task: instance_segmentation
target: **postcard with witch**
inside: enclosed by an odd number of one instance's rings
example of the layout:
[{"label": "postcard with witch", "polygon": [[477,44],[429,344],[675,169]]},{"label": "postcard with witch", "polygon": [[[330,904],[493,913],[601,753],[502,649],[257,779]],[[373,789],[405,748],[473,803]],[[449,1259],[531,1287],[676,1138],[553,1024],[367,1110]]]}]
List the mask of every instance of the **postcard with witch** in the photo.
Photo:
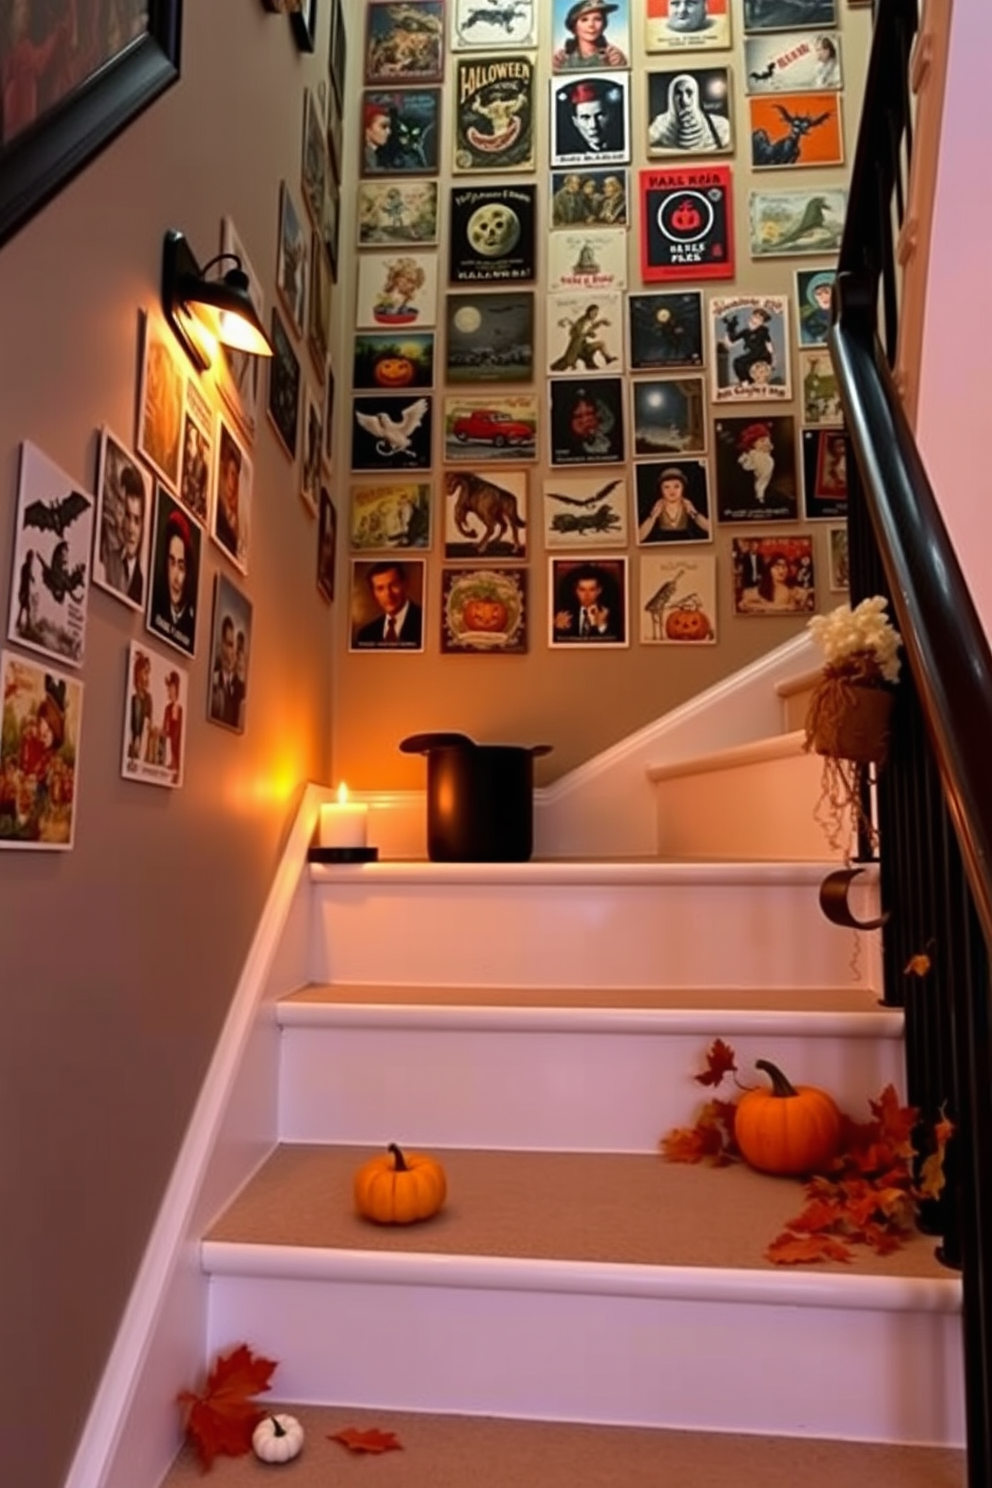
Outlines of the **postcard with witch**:
[{"label": "postcard with witch", "polygon": [[78,788],[78,770],[83,687],[78,678],[62,674],[19,654],[0,651],[0,684],[3,700],[3,727],[0,733],[0,848],[67,850],[73,846]]},{"label": "postcard with witch", "polygon": [[792,397],[789,363],[788,297],[779,295],[736,295],[728,297],[712,297],[708,305],[711,339],[710,377],[714,402],[752,402],[785,401]]},{"label": "postcard with witch", "polygon": [[526,171],[535,169],[534,108],[535,69],[533,60],[524,56],[461,58],[455,68],[454,91],[455,122],[453,166],[455,173],[479,172]]},{"label": "postcard with witch", "polygon": [[536,45],[535,0],[447,0],[452,14],[452,46],[455,51],[474,50],[488,50],[494,52],[500,49],[529,48]]},{"label": "postcard with witch", "polygon": [[734,276],[733,227],[730,166],[715,165],[698,169],[645,170],[640,172],[641,222],[641,277],[646,282],[691,278],[722,279]]},{"label": "postcard with witch", "polygon": [[533,185],[454,187],[451,192],[449,231],[449,279],[452,284],[528,282],[535,278],[535,205],[537,188]]},{"label": "postcard with witch", "polygon": [[534,318],[534,291],[450,293],[445,300],[446,348],[445,376],[448,382],[456,384],[529,381],[533,374]]},{"label": "postcard with witch", "polygon": [[721,522],[794,521],[798,515],[795,419],[791,416],[762,413],[717,419],[713,425],[718,491],[717,514]]},{"label": "postcard with witch", "polygon": [[629,295],[628,300],[630,370],[655,370],[700,367],[703,360],[703,350],[701,295],[699,291],[686,291],[675,293],[661,292]]},{"label": "postcard with witch", "polygon": [[18,496],[7,637],[20,645],[75,667],[83,665],[94,517],[96,500],[28,440],[21,445]]}]

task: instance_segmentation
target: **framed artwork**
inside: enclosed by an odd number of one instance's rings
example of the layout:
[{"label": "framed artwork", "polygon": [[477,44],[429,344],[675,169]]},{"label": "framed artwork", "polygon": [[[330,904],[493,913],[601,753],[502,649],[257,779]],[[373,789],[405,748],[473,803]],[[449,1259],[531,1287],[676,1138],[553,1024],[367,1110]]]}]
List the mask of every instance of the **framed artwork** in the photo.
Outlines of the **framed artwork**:
[{"label": "framed artwork", "polygon": [[422,559],[384,558],[378,561],[353,560],[351,567],[350,620],[350,650],[354,652],[421,652],[424,648],[424,601],[427,563]]},{"label": "framed artwork", "polygon": [[708,542],[712,539],[708,468],[705,459],[681,459],[638,463],[635,467],[635,501],[638,544],[644,546]]},{"label": "framed artwork", "polygon": [[635,380],[630,384],[632,421],[635,457],[669,458],[678,456],[704,453],[706,442],[704,379],[700,376],[687,375],[680,377],[663,377]]},{"label": "framed artwork", "polygon": [[7,639],[56,661],[80,668],[84,655],[96,500],[31,442],[21,443]]},{"label": "framed artwork", "polygon": [[524,559],[528,556],[526,539],[528,474],[526,470],[500,471],[497,480],[475,470],[459,468],[444,471],[444,555],[445,559]]},{"label": "framed artwork", "polygon": [[339,185],[342,179],[342,143],[343,123],[341,109],[332,90],[328,99],[326,140],[328,149],[328,158],[332,177]]},{"label": "framed artwork", "polygon": [[357,276],[356,327],[399,331],[434,326],[436,318],[437,255],[420,253],[367,253],[359,256]]},{"label": "framed artwork", "polygon": [[788,615],[809,614],[816,609],[816,593],[813,542],[810,534],[789,534],[756,538],[732,538],[731,555],[733,574],[733,606],[735,614],[743,616]]},{"label": "framed artwork", "polygon": [[530,381],[533,375],[534,315],[534,295],[532,291],[498,291],[494,292],[448,294],[445,299],[446,382],[454,384]]},{"label": "framed artwork", "polygon": [[186,751],[186,722],[188,710],[188,671],[142,642],[131,641],[127,655],[127,678],[121,749],[121,775],[126,780],[174,789],[182,785]]},{"label": "framed artwork", "polygon": [[334,371],[332,365],[328,362],[324,387],[323,424],[324,430],[324,461],[326,465],[331,466],[334,450],[334,420],[336,383]]},{"label": "framed artwork", "polygon": [[253,486],[252,464],[247,453],[228,424],[221,418],[218,423],[216,489],[211,536],[242,574],[247,574],[251,531],[251,509]]},{"label": "framed artwork", "polygon": [[798,351],[798,381],[802,399],[802,420],[805,425],[841,425],[843,421],[843,409],[838,382],[829,353],[825,348],[804,349]]},{"label": "framed artwork", "polygon": [[317,0],[288,0],[287,7],[298,50],[311,54],[315,49],[317,18]]},{"label": "framed artwork", "polygon": [[748,98],[751,164],[756,169],[796,168],[841,165],[844,161],[841,112],[841,94],[833,92],[810,92],[795,94],[758,95]]},{"label": "framed artwork", "polygon": [[444,0],[406,0],[398,7],[393,0],[371,0],[366,9],[365,83],[387,85],[439,81],[443,79],[444,45]]},{"label": "framed artwork", "polygon": [[551,166],[624,164],[630,161],[630,73],[616,73],[600,76],[593,74],[572,78],[556,77],[551,80]]},{"label": "framed artwork", "polygon": [[558,171],[552,173],[550,190],[551,226],[553,230],[586,226],[619,227],[628,225],[628,172],[624,167],[606,168],[586,167],[577,171]]},{"label": "framed artwork", "polygon": [[846,519],[848,507],[847,473],[849,448],[847,432],[833,427],[825,430],[806,429],[802,432],[804,492],[804,512],[807,519]]},{"label": "framed artwork", "polygon": [[[221,396],[237,422],[244,437],[252,444],[255,438],[261,389],[263,358],[222,345],[217,360],[217,383]],[[261,283],[232,220],[226,216],[222,221],[221,252],[237,254],[248,280],[248,291],[255,310],[263,324],[265,319],[265,298]],[[196,379],[190,379],[187,390],[188,399]]]},{"label": "framed artwork", "polygon": [[624,647],[628,646],[627,595],[627,557],[597,557],[549,558],[549,643],[551,647]]},{"label": "framed artwork", "polygon": [[831,322],[833,288],[836,277],[836,270],[832,269],[802,269],[796,271],[797,334],[800,347],[825,347]]},{"label": "framed artwork", "polygon": [[0,684],[5,707],[0,742],[0,848],[67,850],[73,847],[76,814],[83,687],[79,679],[51,669],[20,654],[0,650]]},{"label": "framed artwork", "polygon": [[593,549],[597,547],[625,547],[627,543],[627,481],[621,476],[575,476],[562,473],[543,481],[543,525],[544,545],[547,550]]},{"label": "framed artwork", "polygon": [[548,371],[553,374],[585,376],[612,367],[617,373],[623,370],[624,325],[622,295],[618,293],[598,293],[593,291],[583,294],[552,294],[547,299],[547,331]]},{"label": "framed artwork", "polygon": [[141,375],[137,411],[137,450],[171,489],[177,490],[180,470],[181,442],[188,364],[170,329],[157,315],[147,312],[144,316]]},{"label": "framed artwork", "polygon": [[640,554],[638,611],[640,624],[639,637],[641,644],[699,645],[715,644],[717,640],[716,559],[711,555],[667,554],[656,551]]},{"label": "framed artwork", "polygon": [[410,388],[431,388],[434,383],[434,365],[435,337],[433,332],[410,331],[405,332],[355,331],[353,341],[352,386],[355,390],[368,389],[399,390]]},{"label": "framed artwork", "polygon": [[146,615],[146,626],[149,631],[187,655],[195,656],[198,615],[198,584],[201,565],[202,531],[165,487],[158,483],[154,519],[149,603]]},{"label": "framed artwork", "polygon": [[641,212],[641,278],[647,283],[664,280],[733,278],[735,270],[734,257],[731,167],[713,165],[696,169],[645,170],[639,173]]},{"label": "framed artwork", "polygon": [[317,590],[328,603],[333,602],[335,594],[335,574],[337,531],[337,514],[332,498],[326,487],[322,485],[320,489],[317,528]]},{"label": "framed artwork", "polygon": [[774,522],[795,520],[799,514],[796,463],[796,429],[793,415],[772,414],[763,409],[747,416],[718,418],[714,425],[714,447],[717,477],[717,514],[721,522]]},{"label": "framed artwork", "polygon": [[536,73],[534,61],[524,56],[507,57],[460,59],[455,68],[454,91],[455,116],[453,169],[456,173],[475,172],[528,171],[536,166],[534,127]]},{"label": "framed artwork", "polygon": [[630,294],[627,304],[629,327],[629,365],[635,371],[700,367],[703,362],[703,345],[701,295],[699,291]]},{"label": "framed artwork", "polygon": [[304,392],[303,443],[301,466],[300,493],[305,505],[312,515],[317,515],[321,477],[323,432],[320,406],[312,393],[309,383],[305,383]]},{"label": "framed artwork", "polygon": [[803,27],[833,27],[837,25],[836,0],[743,0],[744,28],[746,32],[788,30]]},{"label": "framed artwork", "polygon": [[340,113],[343,108],[347,51],[347,40],[344,19],[344,7],[343,0],[330,0],[330,17],[328,63],[328,71]]},{"label": "framed artwork", "polygon": [[619,377],[599,377],[579,380],[554,378],[549,382],[550,402],[550,465],[622,463],[625,458],[623,407],[623,379]]},{"label": "framed artwork", "polygon": [[105,426],[101,431],[96,484],[96,505],[92,570],[94,582],[132,609],[144,611],[153,491],[153,478],[132,452]]},{"label": "framed artwork", "polygon": [[271,318],[272,343],[275,352],[269,362],[268,413],[283,449],[291,459],[295,459],[298,433],[301,373],[299,361],[278,312],[273,308]]},{"label": "framed artwork", "polygon": [[387,247],[395,245],[429,245],[438,242],[438,182],[415,179],[385,181],[363,180],[358,183],[357,240],[359,247]]},{"label": "framed artwork", "polygon": [[709,301],[711,395],[715,403],[787,401],[792,395],[789,358],[788,297],[780,295],[712,296]]},{"label": "framed artwork", "polygon": [[440,648],[442,654],[486,654],[519,655],[527,652],[527,568],[503,568],[499,567],[467,568],[463,566],[455,568],[444,567],[441,571],[441,633]]},{"label": "framed artwork", "polygon": [[848,528],[846,523],[827,527],[828,553],[828,588],[834,592],[846,592],[849,588],[849,565]]},{"label": "framed artwork", "polygon": [[813,37],[808,31],[747,35],[744,44],[744,67],[745,91],[749,94],[800,92],[843,88],[843,82],[840,38],[836,33],[822,32]]},{"label": "framed artwork", "polygon": [[623,289],[626,285],[627,265],[627,235],[610,229],[591,228],[563,230],[551,234],[548,249],[548,289],[552,291],[580,291],[598,295],[606,291]]},{"label": "framed artwork", "polygon": [[778,190],[752,191],[749,195],[750,251],[754,258],[805,254],[822,256],[837,253],[840,247],[847,205],[847,190],[839,187],[820,187],[815,190],[793,188]]},{"label": "framed artwork", "polygon": [[304,90],[303,148],[301,166],[301,189],[305,205],[312,224],[319,232],[323,232],[325,216],[325,201],[329,171],[329,156],[325,131],[314,91],[308,88]]},{"label": "framed artwork", "polygon": [[480,0],[447,0],[451,11],[452,44],[453,50],[488,50],[494,52],[516,48],[531,48],[536,45],[535,0],[517,0],[511,5],[480,4]]},{"label": "framed artwork", "polygon": [[648,105],[647,153],[651,156],[679,156],[726,153],[733,150],[732,108],[729,67],[708,66],[683,68],[647,73]]},{"label": "framed artwork", "polygon": [[400,549],[429,549],[431,542],[431,486],[428,482],[398,481],[387,484],[353,485],[350,495],[349,535],[352,551],[386,551]]},{"label": "framed artwork", "polygon": [[306,298],[309,272],[310,235],[288,185],[284,180],[280,187],[280,218],[276,273],[277,288],[286,313],[297,336],[302,336],[305,323]]},{"label": "framed artwork", "polygon": [[311,256],[311,279],[308,308],[307,342],[312,361],[318,375],[322,380],[328,356],[330,327],[332,288],[330,269],[326,255],[320,249],[316,234],[314,240],[314,250]]},{"label": "framed artwork", "polygon": [[730,0],[645,0],[645,23],[644,42],[647,53],[663,53],[672,51],[725,50],[731,45]]},{"label": "framed artwork", "polygon": [[191,378],[188,382],[183,427],[182,457],[179,486],[179,497],[186,509],[203,527],[208,523],[211,504],[212,478],[214,455],[214,410],[200,389],[197,379]]},{"label": "framed artwork", "polygon": [[207,716],[209,721],[240,734],[244,733],[248,697],[249,665],[251,656],[253,607],[247,596],[238,589],[225,574],[217,572],[215,580],[210,656],[210,677]]},{"label": "framed artwork", "polygon": [[432,445],[432,399],[427,396],[403,397],[388,395],[356,397],[353,402],[351,469],[355,471],[392,471],[430,468]]},{"label": "framed artwork", "polygon": [[486,396],[456,395],[444,399],[444,460],[453,463],[516,463],[535,460],[538,419],[538,401],[535,393],[509,394],[494,389]]},{"label": "framed artwork", "polygon": [[340,245],[340,189],[329,172],[324,201],[323,238],[328,265],[332,282],[337,282]]},{"label": "framed artwork", "polygon": [[533,185],[456,187],[451,190],[448,231],[449,251],[449,280],[452,284],[526,282],[535,279],[535,221],[537,188]]},{"label": "framed artwork", "polygon": [[46,68],[43,89],[34,86],[34,71],[29,86],[6,86],[0,138],[0,245],[7,240],[179,77],[182,0],[161,0],[153,6],[131,5],[122,18],[115,9],[96,8],[72,46],[68,45],[68,17],[62,12],[20,2],[4,6],[4,43],[0,48],[6,64],[13,64],[14,55],[29,56],[28,69],[40,66],[40,59],[58,57],[58,65]]},{"label": "framed artwork", "polygon": [[552,0],[552,27],[553,45],[551,64],[553,72],[583,72],[594,68],[625,69],[630,68],[629,0],[612,0],[608,7],[601,3],[592,5],[586,0]]},{"label": "framed artwork", "polygon": [[363,93],[361,105],[362,137],[360,172],[362,176],[414,174],[431,175],[438,171],[441,93],[439,88],[428,89],[368,90]]}]

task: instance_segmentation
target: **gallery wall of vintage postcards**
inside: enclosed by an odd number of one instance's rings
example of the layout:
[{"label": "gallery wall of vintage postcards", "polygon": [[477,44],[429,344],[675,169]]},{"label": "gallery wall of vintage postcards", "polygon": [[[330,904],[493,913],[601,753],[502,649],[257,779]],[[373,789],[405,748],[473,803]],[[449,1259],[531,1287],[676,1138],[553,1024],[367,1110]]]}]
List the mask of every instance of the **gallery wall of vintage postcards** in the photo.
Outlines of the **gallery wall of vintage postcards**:
[{"label": "gallery wall of vintage postcards", "polygon": [[779,643],[844,595],[846,440],[825,335],[864,79],[870,13],[850,0],[372,0],[348,18],[363,64],[347,67],[346,130],[355,119],[357,185],[344,193],[341,299],[355,311],[338,339],[340,537],[344,708],[336,718],[336,755],[349,779],[375,784],[398,726],[461,728],[487,739],[554,737],[554,775]]}]

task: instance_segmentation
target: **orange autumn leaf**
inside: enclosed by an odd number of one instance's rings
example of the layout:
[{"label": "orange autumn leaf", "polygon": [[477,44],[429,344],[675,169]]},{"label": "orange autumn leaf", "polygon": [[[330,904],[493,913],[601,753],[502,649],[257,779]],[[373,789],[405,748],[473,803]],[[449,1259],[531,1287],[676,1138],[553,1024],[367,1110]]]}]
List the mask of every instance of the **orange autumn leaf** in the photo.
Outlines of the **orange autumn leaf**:
[{"label": "orange autumn leaf", "polygon": [[250,1451],[253,1430],[266,1413],[253,1397],[270,1390],[271,1376],[277,1366],[275,1362],[253,1354],[248,1345],[240,1344],[228,1355],[218,1357],[208,1377],[202,1395],[186,1390],[177,1395],[178,1403],[187,1407],[186,1432],[196,1448],[204,1470],[208,1471],[217,1455],[241,1456]]},{"label": "orange autumn leaf", "polygon": [[725,1075],[737,1071],[735,1052],[732,1047],[721,1039],[717,1038],[709,1047],[706,1057],[706,1067],[703,1072],[694,1077],[695,1081],[704,1086],[716,1087],[720,1085]]},{"label": "orange autumn leaf", "polygon": [[799,1236],[785,1231],[771,1243],[766,1251],[766,1256],[777,1264],[789,1264],[808,1263],[829,1260],[848,1262],[853,1258],[848,1246],[841,1241],[827,1234],[817,1233]]},{"label": "orange autumn leaf", "polygon": [[352,1452],[358,1453],[379,1454],[393,1450],[402,1450],[402,1445],[394,1433],[381,1431],[376,1428],[360,1431],[355,1428],[347,1428],[339,1432],[328,1435],[328,1440],[340,1443]]},{"label": "orange autumn leaf", "polygon": [[890,1142],[900,1157],[913,1156],[911,1137],[919,1115],[917,1108],[900,1106],[897,1094],[891,1083],[883,1091],[878,1101],[869,1102],[872,1111],[880,1125],[880,1134]]},{"label": "orange autumn leaf", "polygon": [[836,1224],[843,1214],[842,1206],[835,1199],[823,1197],[811,1200],[799,1215],[788,1221],[788,1229],[798,1231],[819,1232],[824,1231]]},{"label": "orange autumn leaf", "polygon": [[925,952],[912,955],[904,969],[904,975],[913,975],[922,978],[929,972],[932,963],[929,956]]},{"label": "orange autumn leaf", "polygon": [[945,1186],[946,1180],[944,1168],[945,1154],[947,1143],[954,1131],[954,1124],[943,1114],[934,1127],[935,1150],[923,1162],[920,1169],[919,1190],[922,1199],[937,1200]]},{"label": "orange autumn leaf", "polygon": [[715,1166],[724,1166],[733,1159],[733,1116],[735,1108],[733,1104],[714,1100],[702,1106],[694,1126],[690,1128],[675,1128],[663,1137],[660,1144],[663,1157],[670,1162],[695,1163],[706,1161]]}]

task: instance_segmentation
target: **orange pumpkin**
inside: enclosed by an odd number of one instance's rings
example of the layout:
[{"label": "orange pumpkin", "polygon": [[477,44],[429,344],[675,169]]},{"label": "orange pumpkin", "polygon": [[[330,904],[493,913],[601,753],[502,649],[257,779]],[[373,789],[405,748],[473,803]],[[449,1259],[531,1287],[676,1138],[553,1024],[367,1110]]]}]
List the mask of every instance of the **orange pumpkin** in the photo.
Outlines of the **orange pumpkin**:
[{"label": "orange pumpkin", "polygon": [[477,596],[467,600],[463,609],[463,617],[466,628],[475,631],[496,632],[505,630],[508,618],[508,612],[505,603],[500,599]]},{"label": "orange pumpkin", "polygon": [[702,609],[676,608],[668,612],[665,622],[666,635],[670,639],[678,641],[705,641],[711,639],[713,634],[711,623]]},{"label": "orange pumpkin", "polygon": [[749,1091],[738,1101],[734,1121],[734,1134],[738,1146],[747,1163],[760,1171],[781,1175],[802,1175],[821,1171],[837,1155],[842,1131],[842,1116],[832,1096],[815,1087],[794,1087],[775,1065],[765,1060],[757,1060],[756,1067],[769,1075],[772,1089],[762,1088]]},{"label": "orange pumpkin", "polygon": [[417,1153],[404,1154],[396,1144],[390,1144],[386,1154],[370,1160],[357,1171],[354,1180],[354,1197],[357,1210],[364,1217],[381,1224],[407,1224],[429,1218],[439,1211],[446,1199],[446,1178],[442,1166],[428,1155]]},{"label": "orange pumpkin", "polygon": [[400,356],[381,357],[375,364],[374,371],[375,379],[379,385],[390,387],[399,387],[408,385],[414,377],[414,368],[412,363],[408,358]]}]

